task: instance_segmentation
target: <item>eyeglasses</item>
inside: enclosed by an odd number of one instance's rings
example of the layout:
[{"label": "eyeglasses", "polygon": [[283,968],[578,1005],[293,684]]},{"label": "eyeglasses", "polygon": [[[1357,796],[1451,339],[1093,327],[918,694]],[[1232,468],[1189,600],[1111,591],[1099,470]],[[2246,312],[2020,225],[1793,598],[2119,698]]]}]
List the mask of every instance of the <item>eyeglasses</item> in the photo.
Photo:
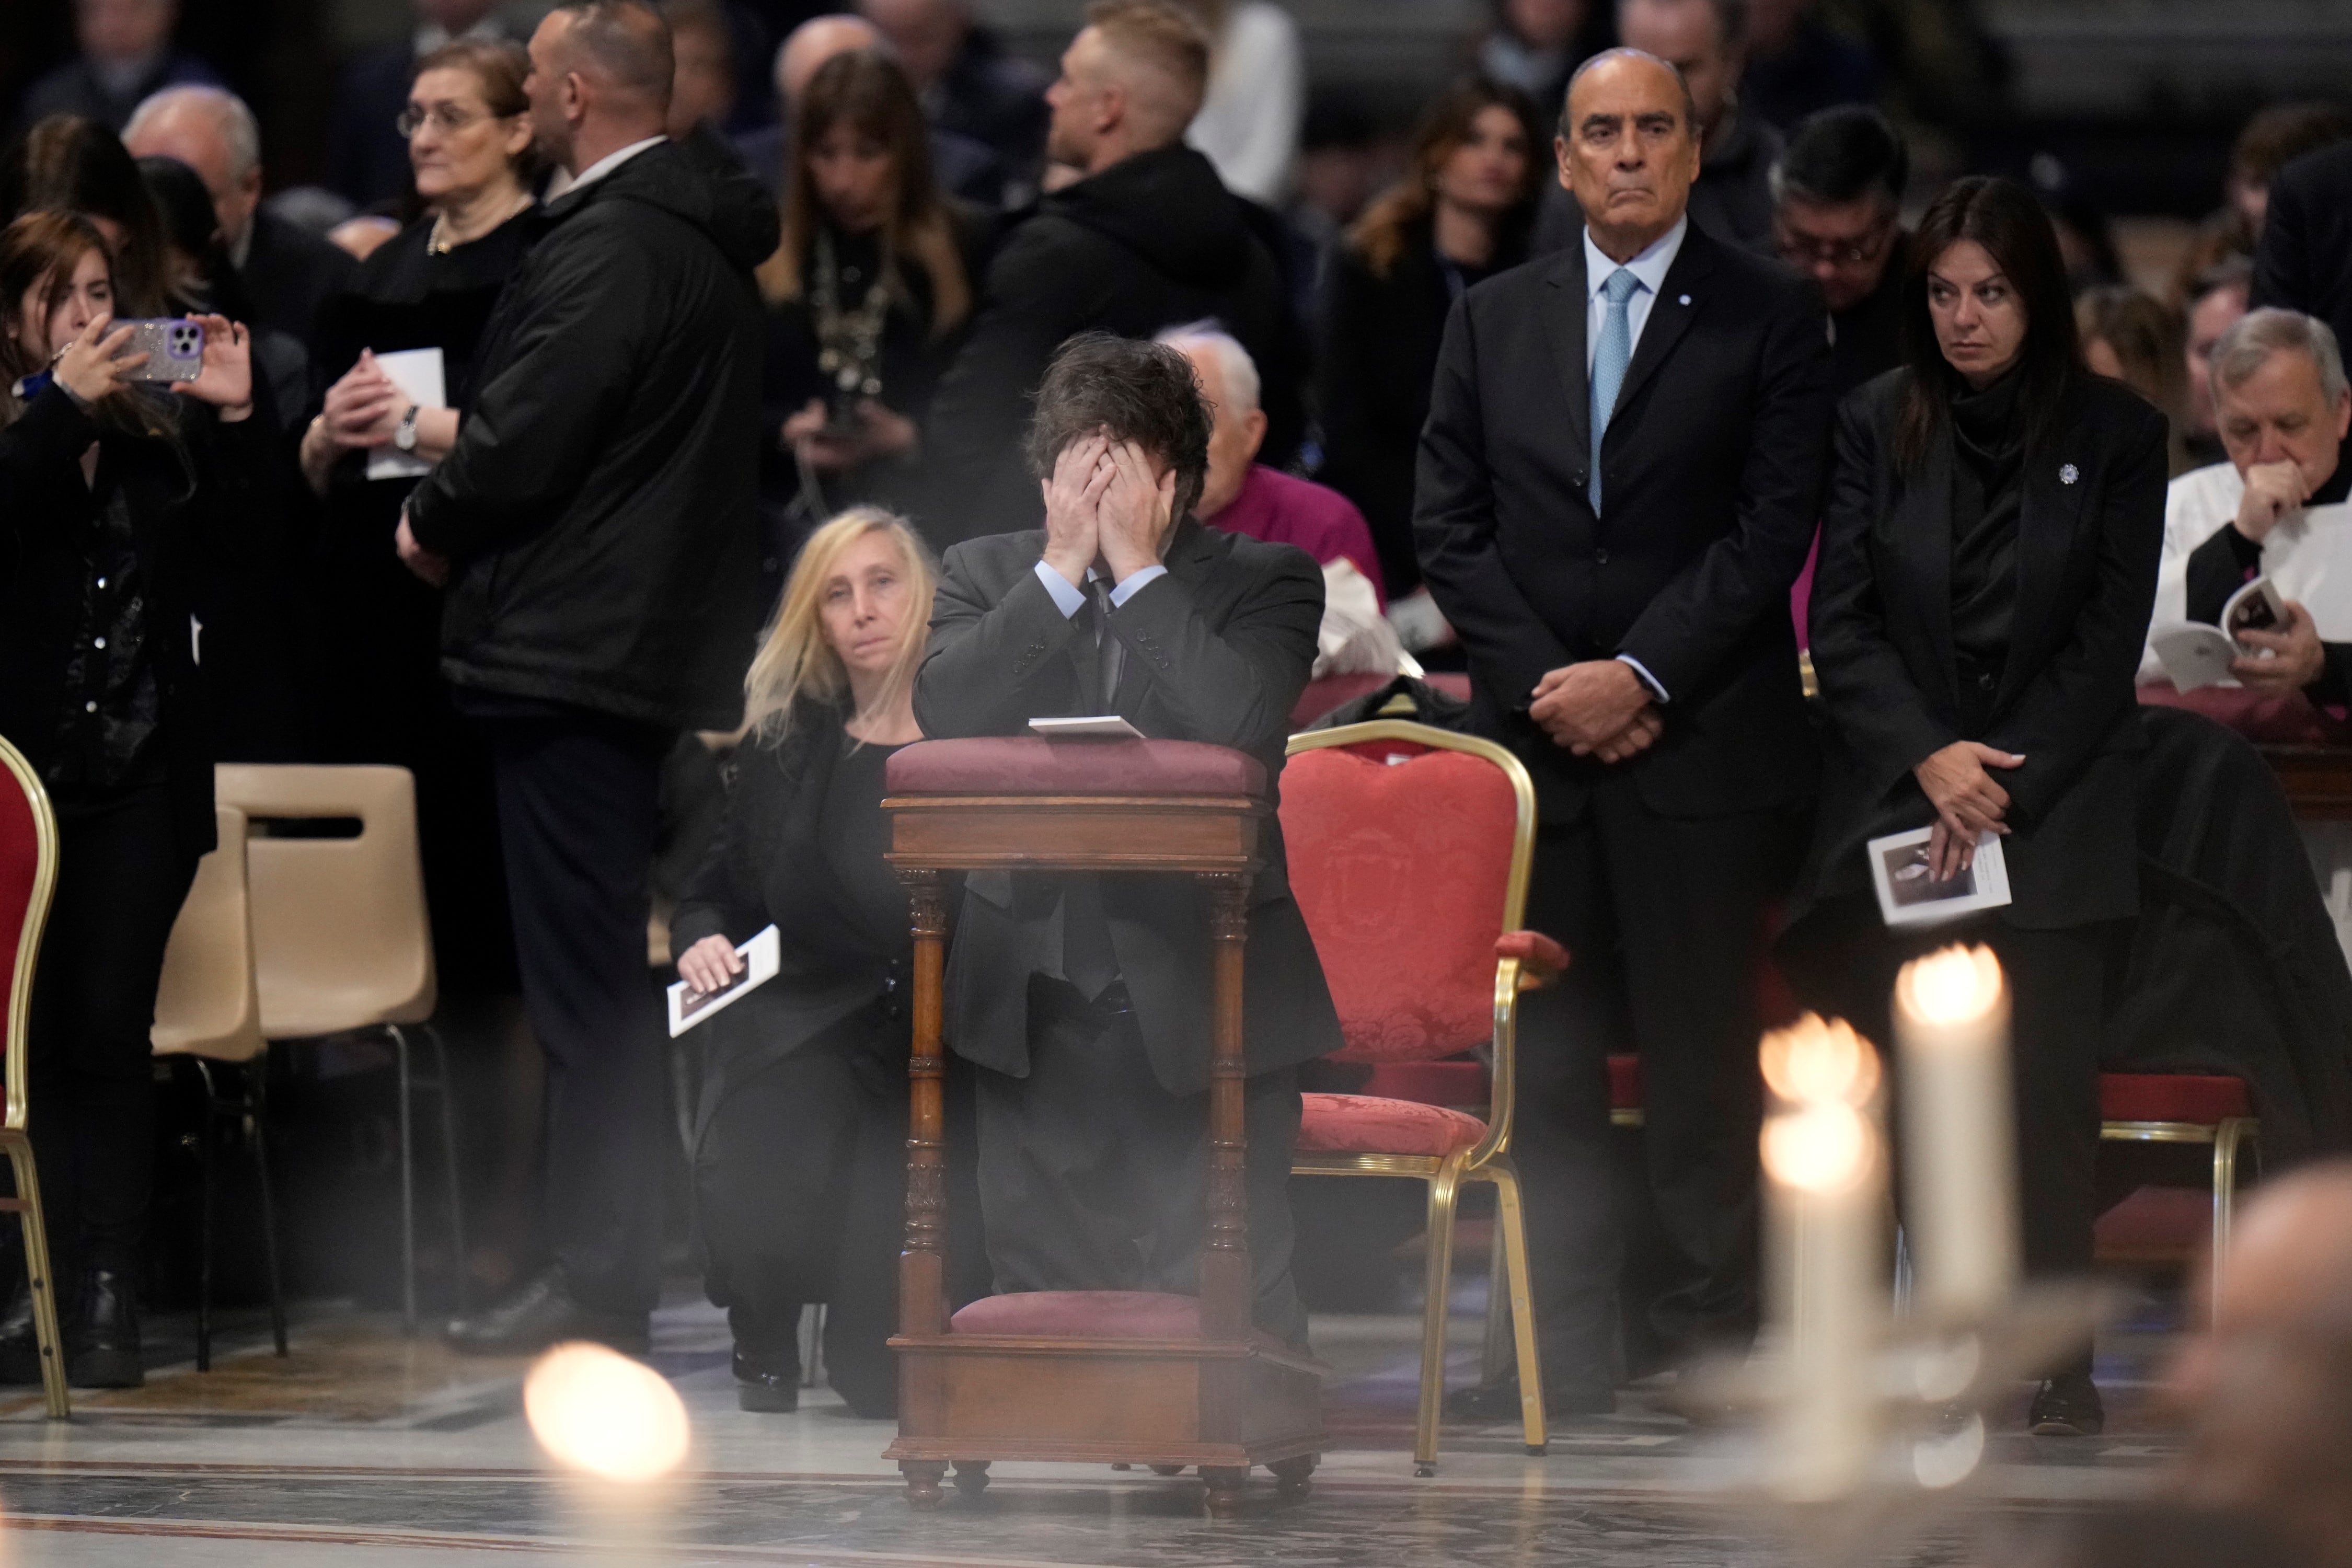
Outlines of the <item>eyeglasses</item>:
[{"label": "eyeglasses", "polygon": [[410,103],[395,119],[394,126],[398,134],[404,139],[412,137],[428,121],[446,134],[455,134],[485,119],[502,118],[485,111],[465,110],[454,104],[444,102],[425,108]]},{"label": "eyeglasses", "polygon": [[1877,225],[1860,238],[1848,240],[1818,240],[1793,233],[1782,226],[1776,232],[1776,247],[1782,260],[1798,267],[1819,263],[1840,267],[1862,267],[1876,262],[1885,253],[1895,229],[1891,219]]}]

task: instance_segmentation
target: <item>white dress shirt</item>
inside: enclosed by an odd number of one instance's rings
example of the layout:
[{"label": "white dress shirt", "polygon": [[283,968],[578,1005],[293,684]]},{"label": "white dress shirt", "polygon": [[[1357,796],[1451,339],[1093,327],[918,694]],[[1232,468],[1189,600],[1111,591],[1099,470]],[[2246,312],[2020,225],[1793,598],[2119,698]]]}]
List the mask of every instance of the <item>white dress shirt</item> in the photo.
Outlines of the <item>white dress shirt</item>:
[{"label": "white dress shirt", "polygon": [[[1087,595],[1079,588],[1071,584],[1064,575],[1041,559],[1034,568],[1036,574],[1066,618],[1075,616],[1087,601]],[[1156,563],[1140,569],[1110,589],[1108,598],[1113,608],[1120,607],[1149,584],[1166,574],[1165,565]],[[1088,566],[1086,576],[1088,582],[1100,581],[1101,574],[1094,566]]]},{"label": "white dress shirt", "polygon": [[1588,227],[1582,233],[1588,283],[1586,335],[1588,376],[1593,365],[1608,307],[1604,288],[1609,279],[1621,265],[1632,272],[1640,285],[1626,302],[1631,335],[1628,351],[1637,351],[1648,317],[1688,229],[1687,216],[1678,219],[1671,229],[1629,261],[1622,264],[1608,258],[1596,245]]},{"label": "white dress shirt", "polygon": [[550,202],[601,180],[613,173],[632,158],[666,142],[668,138],[659,135],[645,139],[619,149],[569,178],[560,167],[550,184],[546,198]]},{"label": "white dress shirt", "polygon": [[[1638,285],[1626,304],[1630,330],[1629,354],[1637,349],[1653,306],[1687,232],[1688,219],[1685,214],[1667,232],[1627,262],[1620,263],[1607,257],[1595,243],[1588,226],[1581,232],[1588,279],[1586,337],[1588,377],[1592,368],[1609,305],[1605,290],[1609,278],[1622,266],[1633,274]],[[1622,653],[1615,657],[1632,668],[1656,700],[1663,704],[1670,699],[1665,689],[1637,658]],[[1594,451],[1590,458],[1597,464],[1601,455]]]}]

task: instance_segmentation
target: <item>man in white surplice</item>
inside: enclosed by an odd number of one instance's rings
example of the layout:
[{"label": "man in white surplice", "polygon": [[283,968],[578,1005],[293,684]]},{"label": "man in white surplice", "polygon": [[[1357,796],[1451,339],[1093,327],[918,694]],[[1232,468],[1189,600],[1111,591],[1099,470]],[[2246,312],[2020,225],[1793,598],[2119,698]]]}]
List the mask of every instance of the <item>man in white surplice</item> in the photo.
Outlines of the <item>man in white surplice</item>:
[{"label": "man in white surplice", "polygon": [[[2181,474],[2168,487],[2164,549],[2151,631],[2185,622],[2217,623],[2227,597],[2256,574],[2267,575],[2288,605],[2289,625],[2281,635],[2245,634],[2265,657],[2241,657],[2231,668],[2241,685],[2271,691],[2305,690],[2316,702],[2352,703],[2352,469],[2339,472],[2338,446],[2352,423],[2352,397],[2336,338],[2327,324],[2297,312],[2264,308],[2240,319],[2217,342],[2210,359],[2211,393],[2228,461]],[[2305,824],[2305,837],[2341,943],[2352,958],[2352,824]],[[2166,678],[2153,647],[2143,656],[2142,681]]]}]

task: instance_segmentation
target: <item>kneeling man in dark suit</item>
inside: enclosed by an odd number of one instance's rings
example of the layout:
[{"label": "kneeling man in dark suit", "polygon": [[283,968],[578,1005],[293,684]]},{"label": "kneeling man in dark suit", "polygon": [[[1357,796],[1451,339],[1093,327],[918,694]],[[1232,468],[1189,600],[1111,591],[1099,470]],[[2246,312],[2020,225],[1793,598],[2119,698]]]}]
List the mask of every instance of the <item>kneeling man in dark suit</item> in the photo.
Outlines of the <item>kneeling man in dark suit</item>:
[{"label": "kneeling man in dark suit", "polygon": [[[1321,572],[1304,552],[1207,528],[1190,514],[1205,476],[1210,420],[1189,363],[1175,349],[1095,333],[1065,343],[1042,382],[1027,451],[1045,497],[1045,530],[972,539],[948,552],[913,703],[926,737],[1024,735],[1033,717],[1119,714],[1150,738],[1208,742],[1248,752],[1278,779],[1292,707],[1309,675],[1323,605]],[[948,960],[945,1022],[950,1047],[979,1067],[980,1181],[988,1251],[999,1292],[1063,1289],[1193,1290],[1205,1224],[1211,952],[1205,897],[1189,878],[976,873],[969,877]],[[1251,894],[1244,991],[1246,1168],[1258,1326],[1302,1344],[1307,1322],[1289,1274],[1293,1236],[1286,1185],[1300,1111],[1295,1068],[1342,1043],[1333,1006],[1303,918],[1288,891],[1279,826],[1268,823],[1267,863]]]}]

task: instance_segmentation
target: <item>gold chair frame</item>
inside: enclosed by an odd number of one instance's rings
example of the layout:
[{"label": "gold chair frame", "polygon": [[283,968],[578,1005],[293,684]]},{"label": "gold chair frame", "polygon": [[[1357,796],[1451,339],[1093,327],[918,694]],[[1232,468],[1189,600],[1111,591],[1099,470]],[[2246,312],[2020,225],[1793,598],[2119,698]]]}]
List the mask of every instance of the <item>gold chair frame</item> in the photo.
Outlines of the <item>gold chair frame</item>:
[{"label": "gold chair frame", "polygon": [[2211,1169],[2211,1253],[2209,1271],[2215,1305],[2219,1305],[2222,1272],[2232,1229],[2240,1154],[2249,1141],[2260,1148],[2260,1125],[2257,1118],[2232,1116],[2210,1123],[2168,1121],[2103,1121],[2100,1133],[2102,1141],[2212,1145]]},{"label": "gold chair frame", "polygon": [[58,1421],[69,1418],[70,1410],[51,1265],[28,1127],[27,1070],[30,1002],[41,942],[58,877],[58,837],[54,812],[46,791],[29,763],[5,737],[0,737],[0,762],[25,794],[34,820],[36,857],[33,889],[13,962],[5,1044],[5,1119],[0,1121],[0,1142],[14,1174],[16,1196],[0,1199],[0,1214],[16,1213],[21,1225],[47,1416]]},{"label": "gold chair frame", "polygon": [[[1518,996],[1538,982],[1523,975],[1518,959],[1497,960],[1494,984],[1486,1136],[1474,1146],[1443,1157],[1309,1151],[1294,1155],[1293,1175],[1407,1178],[1424,1182],[1428,1187],[1426,1294],[1414,1452],[1416,1476],[1433,1477],[1444,1384],[1448,1302],[1458,1195],[1465,1183],[1486,1183],[1496,1187],[1500,1264],[1510,1301],[1525,1449],[1530,1455],[1543,1454],[1548,1443],[1520,1188],[1509,1151],[1515,1104],[1516,1030]],[[1295,733],[1286,753],[1393,740],[1472,755],[1495,764],[1511,783],[1517,807],[1513,848],[1506,883],[1501,931],[1510,932],[1521,927],[1531,869],[1536,827],[1536,800],[1531,777],[1517,758],[1496,742],[1402,720],[1377,719],[1349,725]]]}]

